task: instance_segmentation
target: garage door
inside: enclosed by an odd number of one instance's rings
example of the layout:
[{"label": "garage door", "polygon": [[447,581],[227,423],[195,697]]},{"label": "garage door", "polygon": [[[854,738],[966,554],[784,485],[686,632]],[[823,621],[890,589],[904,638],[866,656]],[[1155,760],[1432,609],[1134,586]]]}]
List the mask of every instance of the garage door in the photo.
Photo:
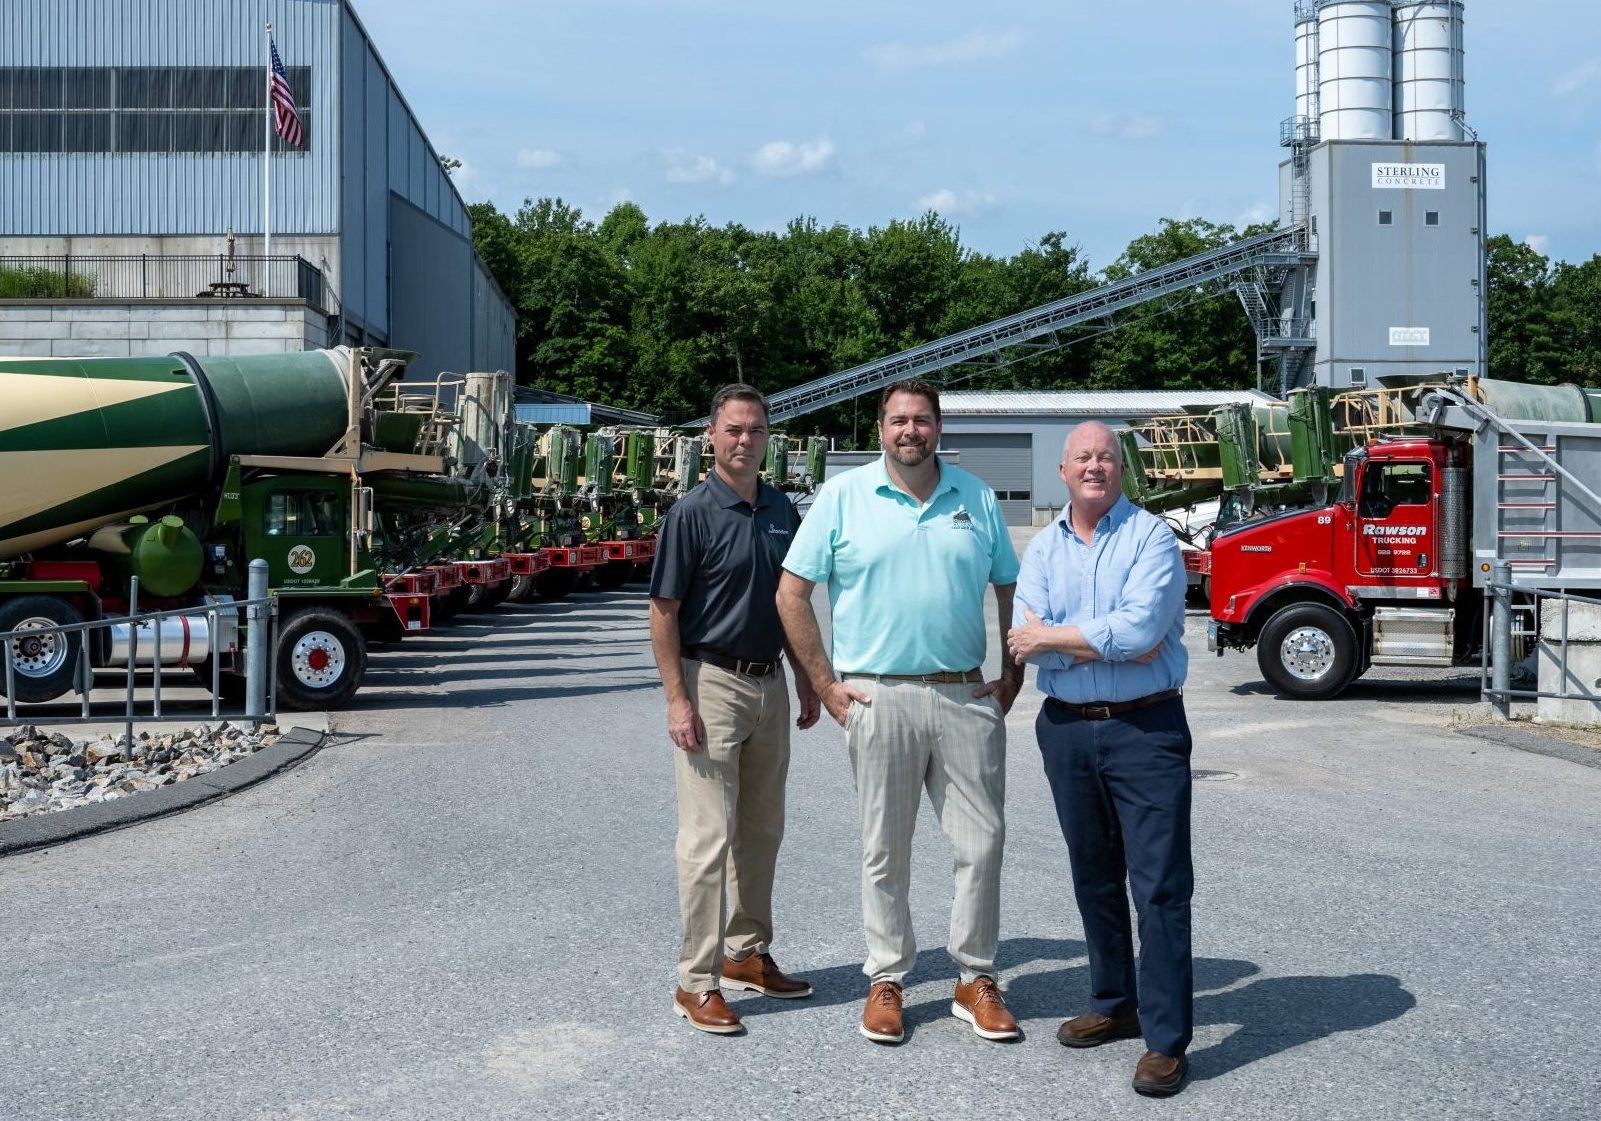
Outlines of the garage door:
[{"label": "garage door", "polygon": [[1032,435],[1027,433],[965,434],[943,434],[941,449],[960,451],[960,465],[984,479],[996,492],[1007,525],[1027,525],[1032,524]]}]

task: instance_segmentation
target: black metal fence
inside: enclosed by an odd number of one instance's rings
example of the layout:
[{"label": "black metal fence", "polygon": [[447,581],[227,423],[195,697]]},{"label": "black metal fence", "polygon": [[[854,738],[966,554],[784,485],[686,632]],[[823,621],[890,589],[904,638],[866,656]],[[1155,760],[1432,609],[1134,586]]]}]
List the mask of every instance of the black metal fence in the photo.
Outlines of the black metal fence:
[{"label": "black metal fence", "polygon": [[207,299],[298,298],[325,312],[328,308],[326,279],[320,270],[300,256],[142,255],[117,256],[0,256],[0,299]]}]

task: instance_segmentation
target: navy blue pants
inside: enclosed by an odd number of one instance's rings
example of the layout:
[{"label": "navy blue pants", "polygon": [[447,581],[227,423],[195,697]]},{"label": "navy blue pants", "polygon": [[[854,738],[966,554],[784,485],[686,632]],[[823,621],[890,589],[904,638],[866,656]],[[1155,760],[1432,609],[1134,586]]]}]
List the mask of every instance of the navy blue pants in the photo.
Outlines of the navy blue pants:
[{"label": "navy blue pants", "polygon": [[[1191,780],[1189,764],[1192,744],[1181,697],[1176,697],[1105,720],[1086,720],[1047,700],[1035,721],[1044,767],[1069,853],[1075,893],[1087,941],[1092,990],[1091,1009],[1111,1017],[1137,1008],[1147,1048],[1175,1057],[1185,1052],[1193,1035],[1193,985],[1191,943],[1192,864],[1190,838]],[[1137,971],[1128,903],[1131,894],[1138,917],[1140,946]]]}]

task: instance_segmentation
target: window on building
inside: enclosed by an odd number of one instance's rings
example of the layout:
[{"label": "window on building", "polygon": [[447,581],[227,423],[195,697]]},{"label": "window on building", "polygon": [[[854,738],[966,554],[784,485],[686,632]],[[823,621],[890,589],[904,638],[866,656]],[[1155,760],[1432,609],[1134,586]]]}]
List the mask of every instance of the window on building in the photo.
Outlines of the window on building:
[{"label": "window on building", "polygon": [[1436,227],[1440,225],[1440,216],[1438,211],[1429,210],[1425,212],[1425,226]]},{"label": "window on building", "polygon": [[[264,67],[129,67],[0,67],[0,153],[117,152],[178,153],[203,152],[259,152],[268,139]],[[310,109],[311,67],[287,67],[286,71],[308,141],[299,149],[287,149],[274,132],[271,141],[274,151],[306,151],[312,126]]]},{"label": "window on building", "polygon": [[1392,210],[1382,209],[1378,211],[1378,224],[1381,226],[1389,226],[1393,224],[1393,214]]},{"label": "window on building", "polygon": [[1365,368],[1361,367],[1354,367],[1350,369],[1350,384],[1354,386],[1364,386],[1368,383]]}]

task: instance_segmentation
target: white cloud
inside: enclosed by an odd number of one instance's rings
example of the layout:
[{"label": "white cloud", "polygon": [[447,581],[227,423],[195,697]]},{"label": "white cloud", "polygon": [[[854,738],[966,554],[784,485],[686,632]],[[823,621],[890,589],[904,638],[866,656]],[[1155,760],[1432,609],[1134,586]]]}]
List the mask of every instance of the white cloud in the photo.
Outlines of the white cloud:
[{"label": "white cloud", "polygon": [[1530,248],[1543,256],[1549,256],[1550,235],[1536,234],[1531,234],[1524,239],[1524,243]]},{"label": "white cloud", "polygon": [[559,165],[562,161],[562,156],[554,151],[543,149],[522,149],[517,153],[516,162],[521,167],[531,169],[547,169]]},{"label": "white cloud", "polygon": [[1250,206],[1239,215],[1234,224],[1239,227],[1243,227],[1268,221],[1276,217],[1278,208],[1259,202]]},{"label": "white cloud", "polygon": [[941,43],[917,44],[898,42],[871,47],[864,52],[867,58],[881,73],[892,74],[915,69],[1002,59],[1014,53],[1025,42],[1022,31],[1014,29],[1003,33],[973,32]]},{"label": "white cloud", "polygon": [[752,157],[752,165],[757,172],[765,176],[782,177],[814,173],[823,170],[832,158],[836,149],[832,141],[825,136],[814,140],[795,143],[788,141],[772,141],[763,145]]},{"label": "white cloud", "polygon": [[1166,117],[1159,114],[1100,114],[1092,119],[1090,126],[1092,134],[1097,136],[1136,141],[1154,139],[1166,133],[1168,123]]},{"label": "white cloud", "polygon": [[1552,86],[1552,92],[1559,97],[1568,97],[1579,93],[1588,87],[1601,81],[1601,61],[1591,61],[1570,71],[1558,79]]},{"label": "white cloud", "polygon": [[477,175],[475,167],[463,161],[456,167],[449,172],[449,177],[459,193],[464,193],[470,185],[476,181]]},{"label": "white cloud", "polygon": [[726,187],[734,181],[734,175],[729,169],[720,165],[711,156],[693,155],[682,149],[675,148],[663,152],[661,156],[666,178],[669,182],[683,184],[697,184],[714,182]]},{"label": "white cloud", "polygon": [[942,188],[919,198],[918,205],[920,211],[934,211],[945,217],[976,214],[991,208],[995,202],[995,196],[981,192],[965,192],[960,194],[948,188]]}]

